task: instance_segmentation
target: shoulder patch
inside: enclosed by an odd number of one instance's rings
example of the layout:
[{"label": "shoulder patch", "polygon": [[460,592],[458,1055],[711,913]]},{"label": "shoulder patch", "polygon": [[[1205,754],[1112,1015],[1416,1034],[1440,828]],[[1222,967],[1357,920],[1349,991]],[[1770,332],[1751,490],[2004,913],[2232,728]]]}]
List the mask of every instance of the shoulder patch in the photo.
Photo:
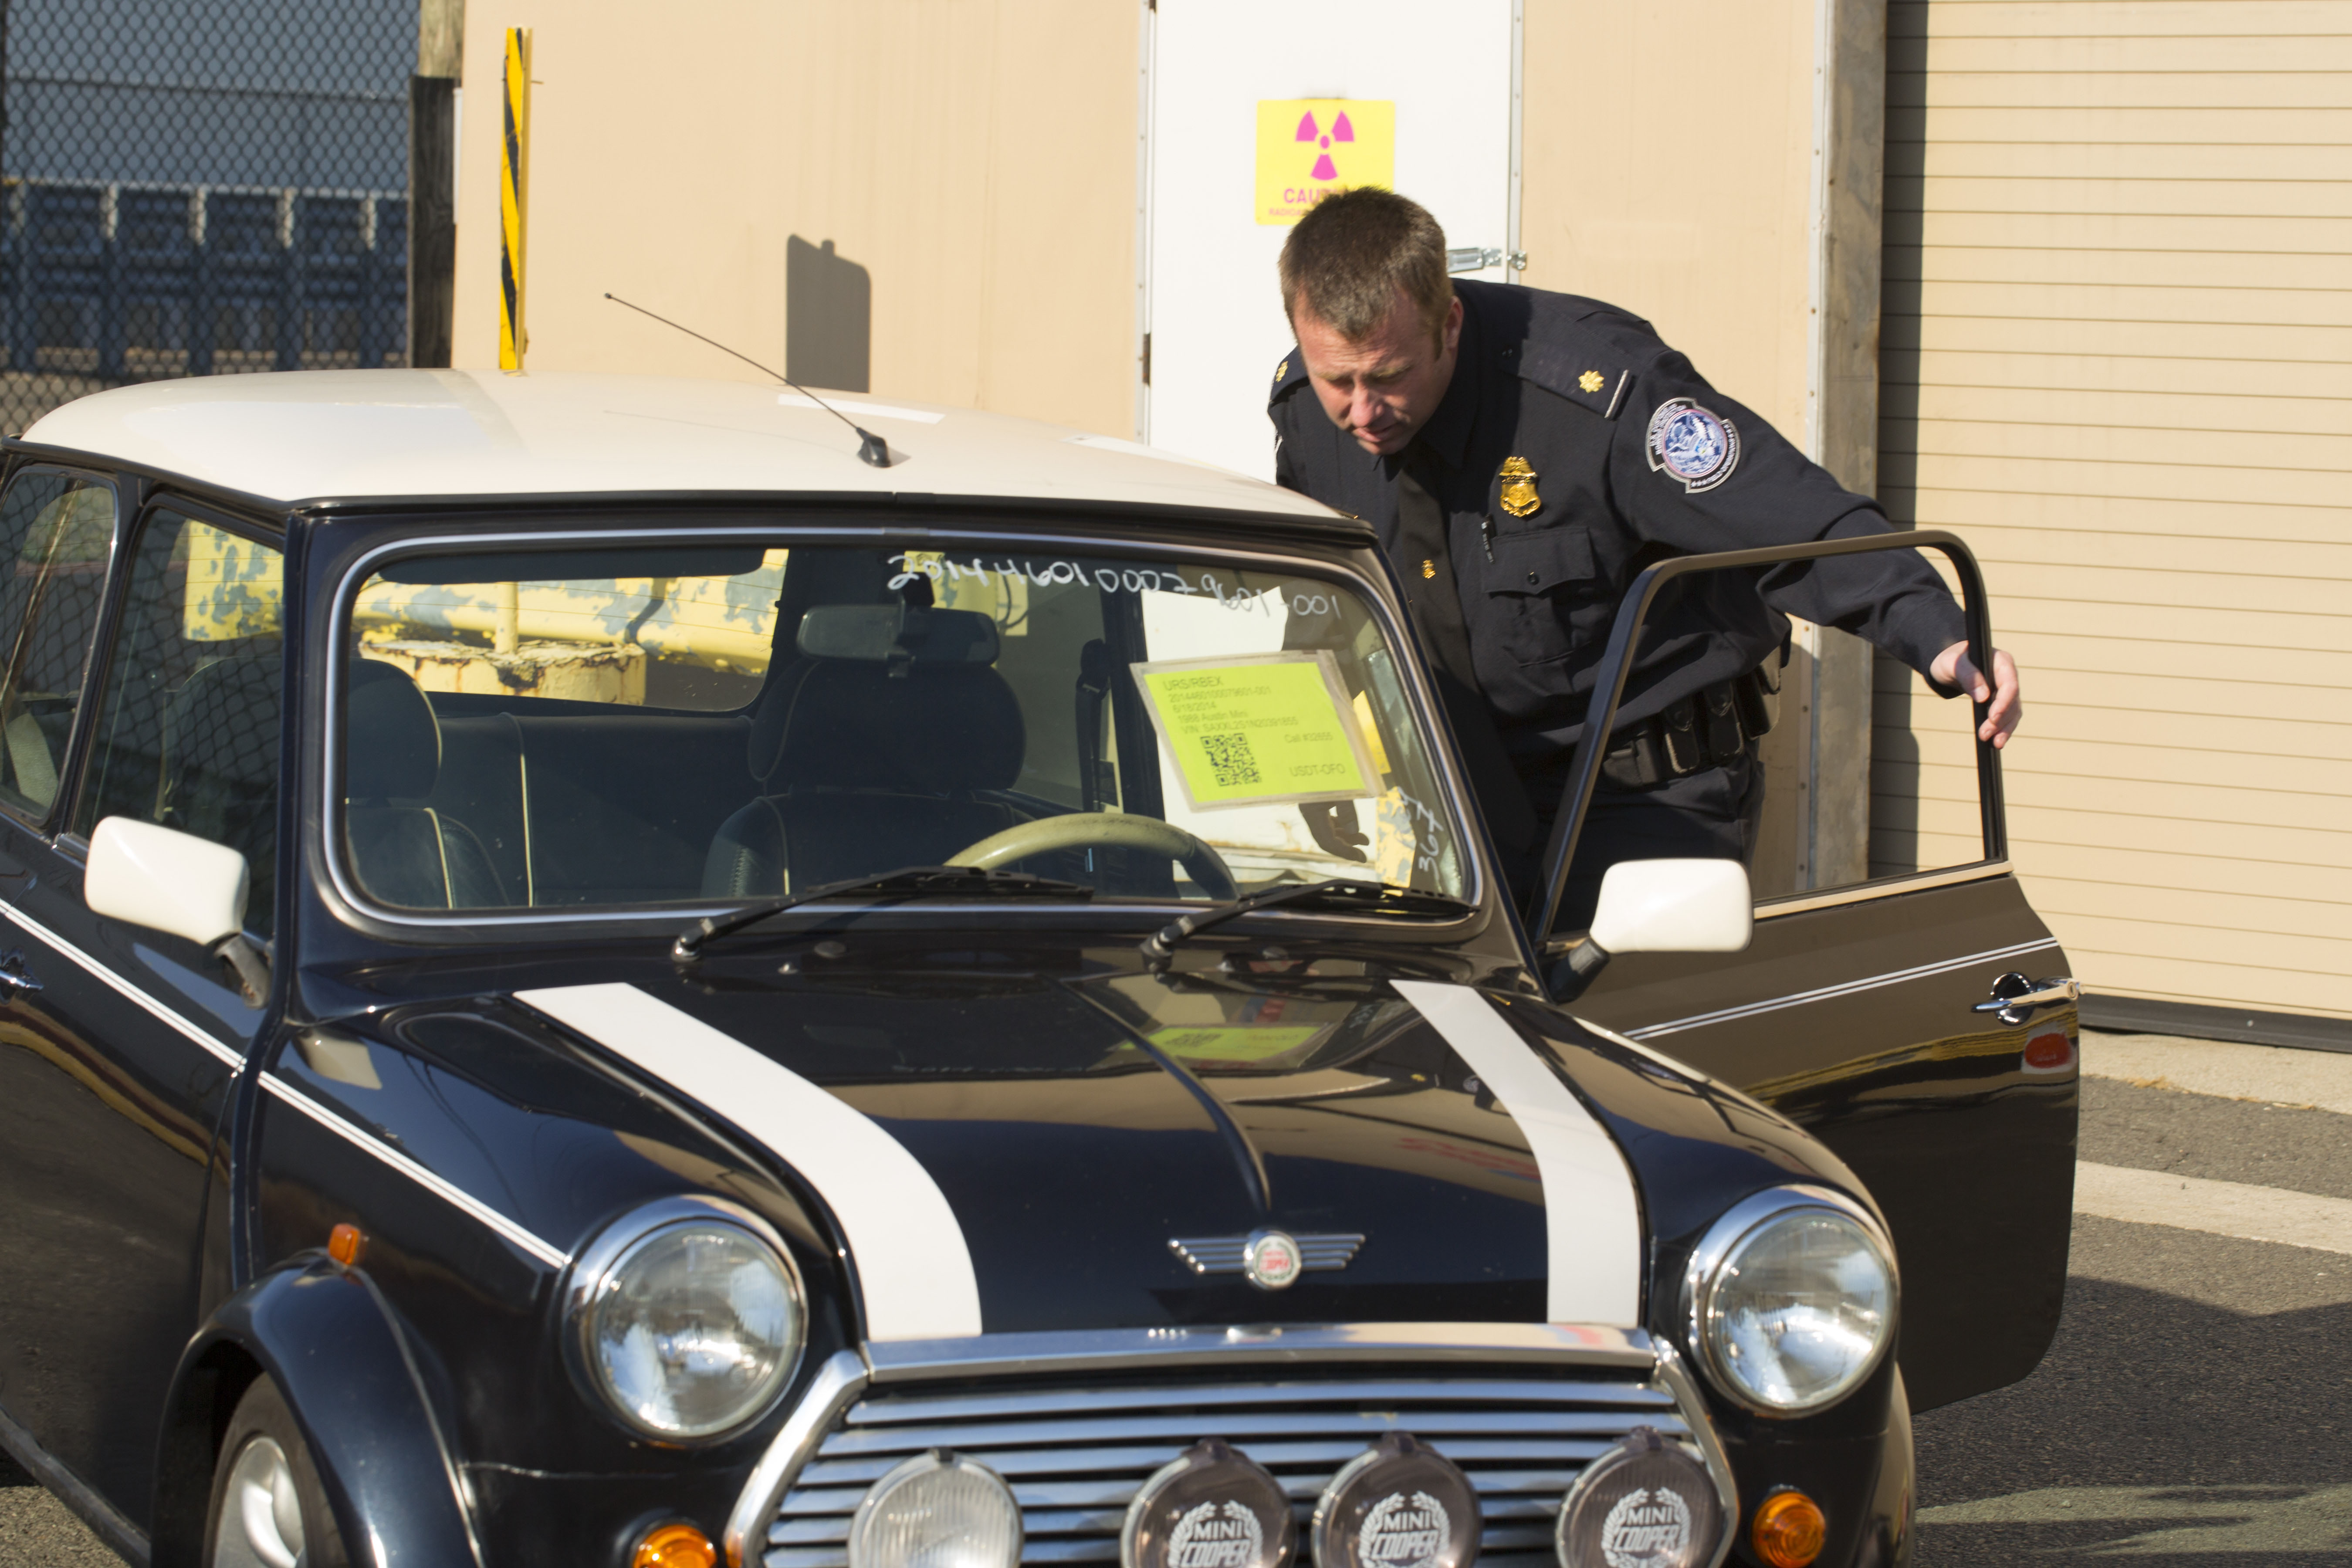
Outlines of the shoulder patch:
[{"label": "shoulder patch", "polygon": [[1651,417],[1645,436],[1648,468],[1682,481],[1686,493],[1699,493],[1717,487],[1729,478],[1738,460],[1739,446],[1736,426],[1685,396],[1663,401]]},{"label": "shoulder patch", "polygon": [[1269,405],[1278,403],[1293,389],[1307,381],[1307,372],[1303,357],[1295,346],[1279,363],[1276,369],[1269,395]]}]

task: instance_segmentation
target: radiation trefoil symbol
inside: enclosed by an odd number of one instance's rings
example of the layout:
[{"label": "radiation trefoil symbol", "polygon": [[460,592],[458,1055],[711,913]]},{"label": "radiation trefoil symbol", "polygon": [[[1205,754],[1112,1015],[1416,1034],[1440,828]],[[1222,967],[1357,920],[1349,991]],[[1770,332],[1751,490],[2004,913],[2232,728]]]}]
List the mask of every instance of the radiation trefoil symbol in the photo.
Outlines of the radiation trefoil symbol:
[{"label": "radiation trefoil symbol", "polygon": [[1315,144],[1318,149],[1318,156],[1307,178],[1318,181],[1336,181],[1340,177],[1329,151],[1334,142],[1351,143],[1355,141],[1354,129],[1347,113],[1343,110],[1338,115],[1328,132],[1321,130],[1312,110],[1303,114],[1294,137],[1296,142]]}]

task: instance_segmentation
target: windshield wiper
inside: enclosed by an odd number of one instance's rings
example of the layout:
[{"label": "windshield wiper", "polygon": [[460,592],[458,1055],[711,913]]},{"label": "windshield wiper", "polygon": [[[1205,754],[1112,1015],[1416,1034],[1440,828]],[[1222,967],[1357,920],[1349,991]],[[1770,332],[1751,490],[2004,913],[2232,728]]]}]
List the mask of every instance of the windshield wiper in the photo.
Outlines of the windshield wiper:
[{"label": "windshield wiper", "polygon": [[677,934],[672,948],[676,962],[695,963],[708,945],[738,931],[799,906],[830,899],[862,896],[906,899],[992,897],[1036,897],[1076,900],[1091,899],[1095,890],[1089,886],[1023,873],[971,867],[933,866],[904,868],[880,876],[845,879],[818,886],[802,892],[750,905],[723,916],[702,918]]},{"label": "windshield wiper", "polygon": [[1242,915],[1274,906],[1304,902],[1349,912],[1455,916],[1472,912],[1475,907],[1452,898],[1383,882],[1338,879],[1317,882],[1286,884],[1263,889],[1198,913],[1185,915],[1147,938],[1139,946],[1148,968],[1156,973],[1168,969],[1175,945],[1206,929]]}]

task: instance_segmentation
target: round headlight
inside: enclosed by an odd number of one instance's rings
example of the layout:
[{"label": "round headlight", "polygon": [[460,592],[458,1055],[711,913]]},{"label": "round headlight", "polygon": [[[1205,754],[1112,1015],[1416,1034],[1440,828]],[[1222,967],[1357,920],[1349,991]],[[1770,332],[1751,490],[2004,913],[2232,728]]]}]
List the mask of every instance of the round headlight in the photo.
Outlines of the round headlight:
[{"label": "round headlight", "polygon": [[935,1449],[904,1462],[874,1483],[853,1516],[847,1544],[849,1568],[1018,1568],[1024,1542],[1022,1512],[1007,1484],[989,1468],[959,1455]]},{"label": "round headlight", "polygon": [[687,1442],[714,1438],[750,1423],[771,1408],[791,1381],[803,1342],[805,1318],[800,1283],[781,1238],[754,1215],[712,1199],[674,1199],[646,1206],[610,1228],[574,1264],[570,1299],[572,1361],[576,1373],[627,1426],[660,1441]]},{"label": "round headlight", "polygon": [[1685,1289],[1692,1337],[1701,1361],[1722,1393],[1759,1413],[1786,1416],[1822,1409],[1847,1394],[1872,1372],[1894,1337],[1898,1284],[1891,1252],[1868,1213],[1839,1194],[1813,1188],[1785,1188],[1746,1200],[1721,1218],[1694,1255]]}]

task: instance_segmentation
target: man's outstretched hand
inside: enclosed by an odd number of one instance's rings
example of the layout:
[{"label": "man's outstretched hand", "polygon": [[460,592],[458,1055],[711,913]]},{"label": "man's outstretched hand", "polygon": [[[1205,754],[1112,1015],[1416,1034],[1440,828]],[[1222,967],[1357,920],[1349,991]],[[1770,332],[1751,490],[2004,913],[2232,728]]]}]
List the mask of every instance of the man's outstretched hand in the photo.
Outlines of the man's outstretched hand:
[{"label": "man's outstretched hand", "polygon": [[2015,663],[2007,652],[1995,648],[1992,658],[1993,671],[1990,686],[1969,656],[1966,641],[1948,646],[1934,659],[1929,672],[1938,683],[1958,689],[1978,703],[1990,703],[1979,729],[1978,739],[1990,741],[1997,749],[2004,747],[2022,719],[2020,677]]}]

